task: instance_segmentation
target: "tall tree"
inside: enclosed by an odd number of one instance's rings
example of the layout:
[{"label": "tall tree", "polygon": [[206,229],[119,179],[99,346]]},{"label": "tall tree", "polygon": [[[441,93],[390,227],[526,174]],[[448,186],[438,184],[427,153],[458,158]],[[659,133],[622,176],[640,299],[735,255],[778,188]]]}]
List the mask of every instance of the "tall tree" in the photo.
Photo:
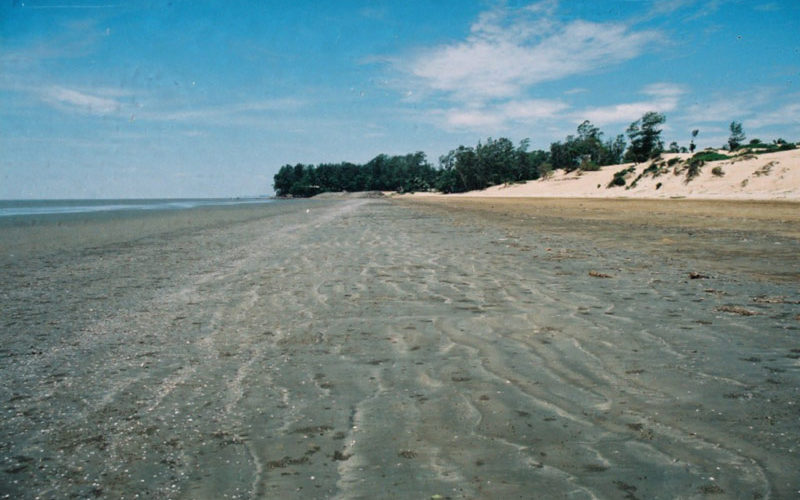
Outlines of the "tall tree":
[{"label": "tall tree", "polygon": [[630,140],[630,145],[625,155],[625,160],[635,162],[644,162],[662,152],[664,145],[660,135],[662,130],[658,127],[663,124],[666,120],[665,116],[660,113],[651,111],[646,113],[638,120],[630,124],[626,132]]},{"label": "tall tree", "polygon": [[584,141],[599,140],[602,133],[599,128],[593,125],[589,120],[586,120],[577,127],[578,137],[579,140]]},{"label": "tall tree", "polygon": [[728,140],[729,151],[733,151],[737,149],[742,145],[746,138],[743,129],[741,122],[732,121],[730,125],[730,130],[731,134]]},{"label": "tall tree", "polygon": [[597,164],[603,166],[608,165],[615,165],[621,163],[625,151],[626,141],[623,134],[618,134],[615,139],[608,139],[603,146],[603,154]]},{"label": "tall tree", "polygon": [[280,168],[280,169],[274,176],[274,190],[278,196],[285,196],[290,194],[291,189],[295,182],[295,176],[294,174],[295,170],[293,166],[287,164]]}]

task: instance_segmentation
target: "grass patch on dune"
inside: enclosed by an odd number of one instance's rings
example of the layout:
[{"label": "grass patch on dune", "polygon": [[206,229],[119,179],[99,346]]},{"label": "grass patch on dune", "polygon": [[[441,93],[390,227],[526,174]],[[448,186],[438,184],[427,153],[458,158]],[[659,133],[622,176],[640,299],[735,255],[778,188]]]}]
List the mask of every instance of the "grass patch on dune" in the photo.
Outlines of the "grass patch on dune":
[{"label": "grass patch on dune", "polygon": [[710,162],[730,159],[733,157],[713,151],[707,150],[697,153],[690,158],[689,162],[696,161]]}]

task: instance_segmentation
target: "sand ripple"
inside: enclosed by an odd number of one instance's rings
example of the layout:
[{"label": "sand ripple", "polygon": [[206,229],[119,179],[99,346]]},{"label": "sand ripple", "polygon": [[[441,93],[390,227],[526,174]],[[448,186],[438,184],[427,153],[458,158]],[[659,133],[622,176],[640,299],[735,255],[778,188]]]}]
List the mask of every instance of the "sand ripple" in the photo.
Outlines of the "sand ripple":
[{"label": "sand ripple", "polygon": [[[503,225],[476,215],[368,199],[309,202],[224,226],[208,226],[115,245],[36,257],[3,266],[3,419],[0,494],[16,497],[78,496],[188,498],[512,498],[692,498],[715,494],[745,498],[789,498],[800,493],[797,389],[800,385],[795,295],[791,283],[750,280],[734,268],[703,281],[686,279],[686,266],[703,266],[702,259],[664,261],[648,247],[598,245],[583,233],[544,231],[529,223]],[[745,302],[760,314],[745,318],[718,311],[717,305]],[[790,298],[752,303],[753,296]],[[590,270],[600,270],[612,278],[593,277]]]}]

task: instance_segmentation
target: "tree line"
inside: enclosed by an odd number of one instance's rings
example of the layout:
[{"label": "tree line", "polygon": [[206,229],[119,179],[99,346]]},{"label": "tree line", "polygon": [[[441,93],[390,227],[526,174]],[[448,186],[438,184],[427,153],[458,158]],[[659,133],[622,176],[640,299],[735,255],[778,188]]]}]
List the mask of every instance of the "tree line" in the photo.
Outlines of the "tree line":
[{"label": "tree line", "polygon": [[323,192],[388,191],[410,192],[431,190],[440,174],[427,160],[423,151],[411,154],[392,156],[380,154],[365,164],[360,165],[347,162],[312,165],[297,164],[283,166],[274,177],[274,188],[277,196],[309,197]]},{"label": "tree line", "polygon": [[[312,165],[299,164],[282,166],[274,178],[274,188],[277,196],[309,197],[324,192],[386,191],[409,192],[435,190],[445,193],[454,193],[482,189],[495,185],[535,180],[558,168],[567,171],[579,170],[597,170],[602,166],[619,164],[623,162],[644,162],[665,152],[660,127],[667,120],[663,114],[649,111],[626,129],[626,133],[603,141],[603,132],[587,120],[578,126],[575,135],[568,135],[564,140],[551,143],[549,150],[529,150],[529,140],[525,139],[517,145],[507,138],[487,139],[473,147],[461,146],[440,157],[438,166],[431,165],[423,152],[392,156],[381,154],[362,165],[347,162]],[[745,139],[741,123],[731,122],[731,137],[725,147],[734,150],[741,147]],[[784,148],[795,146],[785,142],[766,145],[756,138],[749,146]],[[686,152],[686,148],[680,148],[674,141],[669,148],[669,152]],[[698,130],[693,130],[690,149],[693,154]]]}]

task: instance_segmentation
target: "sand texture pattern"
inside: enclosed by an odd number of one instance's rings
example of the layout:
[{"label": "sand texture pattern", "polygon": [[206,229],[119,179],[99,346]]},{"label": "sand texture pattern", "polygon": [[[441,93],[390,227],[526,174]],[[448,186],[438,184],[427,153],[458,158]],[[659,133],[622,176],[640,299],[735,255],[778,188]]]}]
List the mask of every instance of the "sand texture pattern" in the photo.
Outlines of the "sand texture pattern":
[{"label": "sand texture pattern", "polygon": [[4,249],[0,263],[1,386],[0,495],[15,498],[400,498],[793,498],[800,494],[800,317],[798,224],[791,217],[717,225],[702,215],[686,216],[686,226],[667,204],[662,222],[650,224],[645,216],[627,218],[577,205],[491,210],[487,202],[460,205],[402,200],[352,199],[280,203],[216,221],[211,215],[177,229],[151,217],[145,236],[92,239],[91,225],[57,252],[33,230],[27,253],[24,229],[17,230],[12,253]]}]

